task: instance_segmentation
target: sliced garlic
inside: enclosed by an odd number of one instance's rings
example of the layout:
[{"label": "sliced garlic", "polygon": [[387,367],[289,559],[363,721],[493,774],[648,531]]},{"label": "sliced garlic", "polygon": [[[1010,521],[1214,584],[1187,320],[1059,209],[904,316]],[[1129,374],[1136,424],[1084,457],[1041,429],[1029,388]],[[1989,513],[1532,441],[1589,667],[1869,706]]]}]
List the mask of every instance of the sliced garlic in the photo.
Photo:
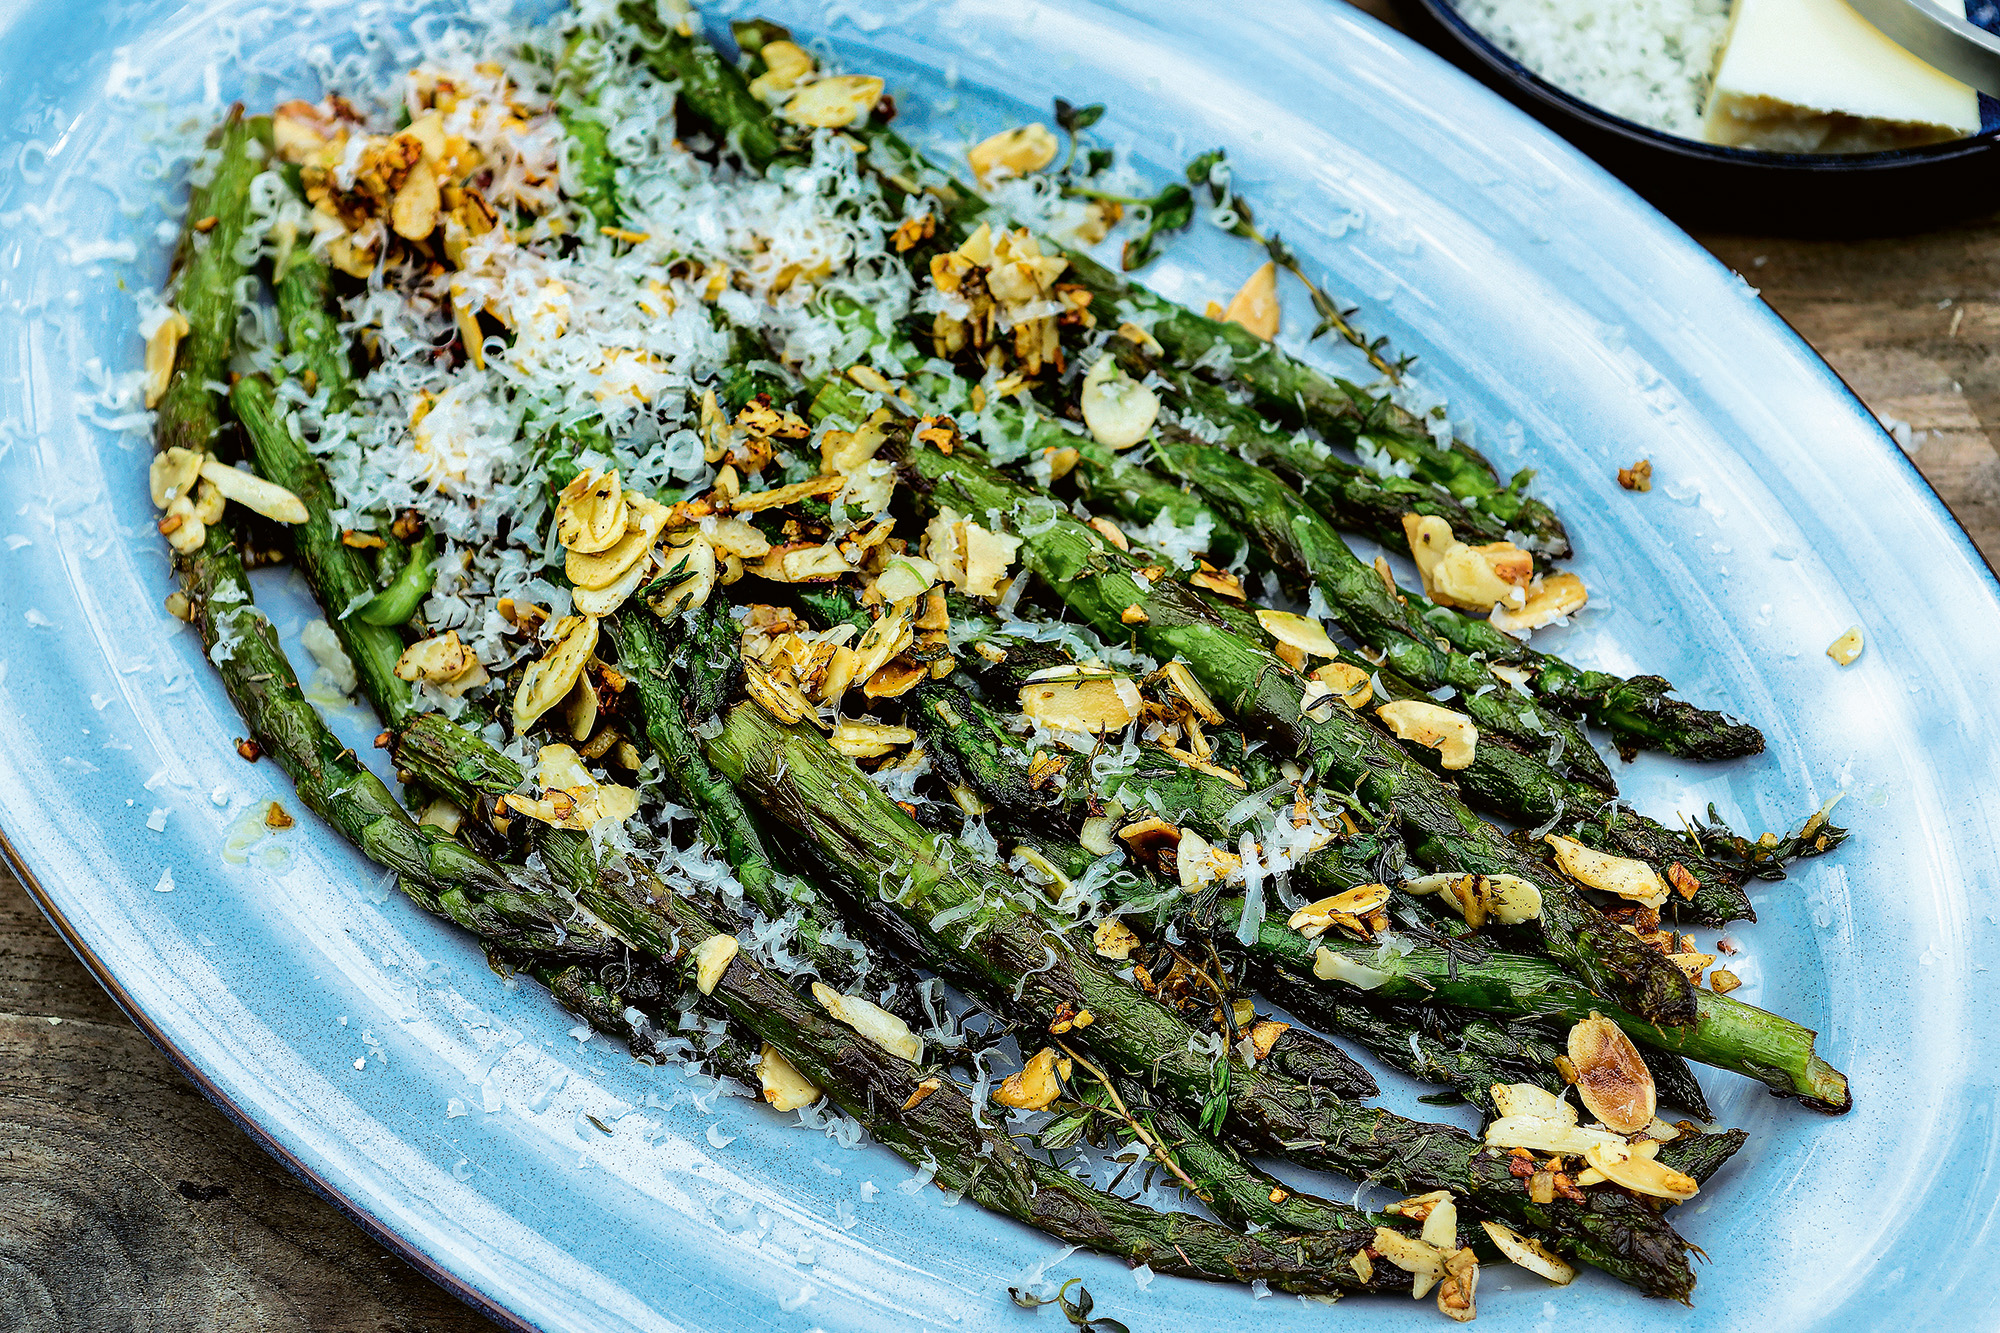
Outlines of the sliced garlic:
[{"label": "sliced garlic", "polygon": [[391,205],[391,225],[397,234],[413,241],[424,240],[435,230],[441,205],[440,186],[434,170],[427,160],[420,158],[408,171],[402,184],[397,190]]},{"label": "sliced garlic", "polygon": [[200,477],[204,456],[197,451],[175,446],[156,454],[149,467],[149,489],[154,505],[164,510],[177,498],[190,498],[194,487]]},{"label": "sliced garlic", "polygon": [[1393,975],[1353,961],[1344,955],[1322,946],[1315,952],[1314,977],[1324,981],[1339,981],[1363,990],[1377,989],[1395,979]]},{"label": "sliced garlic", "polygon": [[1577,1270],[1537,1240],[1524,1236],[1497,1222],[1484,1219],[1480,1225],[1495,1245],[1510,1262],[1540,1276],[1555,1285],[1567,1285],[1577,1277]]},{"label": "sliced garlic", "polygon": [[1080,391],[1080,405],[1086,425],[1097,442],[1115,450],[1128,448],[1144,440],[1153,427],[1160,409],[1159,399],[1151,389],[1126,375],[1113,356],[1103,356],[1086,374]]},{"label": "sliced garlic", "polygon": [[524,673],[513,707],[513,715],[516,732],[523,732],[545,713],[563,700],[575,685],[596,648],[599,636],[598,622],[592,617],[569,616],[558,623],[552,648]]},{"label": "sliced garlic", "polygon": [[1333,925],[1341,925],[1365,935],[1361,922],[1385,906],[1392,892],[1386,884],[1371,883],[1358,886],[1307,905],[1293,912],[1287,923],[1289,928],[1309,938],[1317,938]]},{"label": "sliced garlic", "polygon": [[1494,1084],[1490,1089],[1497,1115],[1502,1118],[1529,1117],[1555,1121],[1574,1126],[1578,1118],[1576,1108],[1562,1097],[1533,1083]]},{"label": "sliced garlic", "polygon": [[906,727],[863,722],[841,721],[835,725],[830,741],[833,748],[850,757],[859,759],[880,757],[900,746],[912,744],[917,740],[916,731]]},{"label": "sliced garlic", "polygon": [[1072,1061],[1059,1056],[1054,1047],[1042,1047],[1020,1070],[1004,1079],[992,1095],[992,1100],[1001,1105],[1020,1110],[1035,1111],[1043,1110],[1062,1096],[1062,1081],[1071,1075]]},{"label": "sliced garlic", "polygon": [[702,941],[693,948],[691,956],[695,965],[697,989],[705,996],[712,996],[729,964],[738,954],[740,947],[734,935],[716,934]]},{"label": "sliced garlic", "polygon": [[1657,1103],[1655,1080],[1630,1037],[1615,1023],[1594,1013],[1587,1019],[1572,1026],[1567,1038],[1567,1054],[1575,1072],[1575,1085],[1582,1102],[1605,1127],[1622,1134],[1633,1134],[1647,1128],[1654,1120]]},{"label": "sliced garlic", "polygon": [[840,129],[864,123],[883,94],[884,80],[873,76],[844,75],[823,78],[809,84],[791,97],[779,114],[796,124],[817,128]]},{"label": "sliced garlic", "polygon": [[1311,679],[1325,685],[1349,708],[1357,710],[1367,705],[1374,695],[1370,673],[1350,663],[1334,661],[1324,664],[1311,673]]},{"label": "sliced garlic", "polygon": [[981,185],[990,184],[994,176],[1019,177],[1041,170],[1053,161],[1059,149],[1057,137],[1044,125],[1032,123],[993,135],[968,150],[968,160]]},{"label": "sliced garlic", "polygon": [[1517,925],[1540,917],[1542,909],[1541,891],[1533,883],[1511,875],[1484,876],[1444,872],[1403,881],[1404,891],[1420,896],[1438,893],[1475,928],[1492,919],[1504,925]]},{"label": "sliced garlic", "polygon": [[810,1106],[821,1098],[823,1091],[804,1077],[774,1046],[767,1042],[762,1044],[756,1069],[763,1099],[778,1112],[788,1112]]},{"label": "sliced garlic", "polygon": [[1504,605],[1496,605],[1489,617],[1491,625],[1505,633],[1516,635],[1554,623],[1582,609],[1588,602],[1587,590],[1578,576],[1566,572],[1535,577],[1527,590],[1526,601],[1520,607],[1511,609]]},{"label": "sliced garlic", "polygon": [[1584,1156],[1589,1165],[1611,1182],[1638,1193],[1680,1202],[1693,1197],[1699,1190],[1699,1183],[1691,1177],[1640,1155],[1620,1139],[1614,1143],[1598,1143],[1585,1150]]},{"label": "sliced garlic", "polygon": [[201,478],[214,486],[225,499],[239,504],[268,519],[289,525],[305,522],[309,515],[304,502],[288,490],[251,472],[228,466],[213,458],[206,458],[200,468]]},{"label": "sliced garlic", "polygon": [[789,41],[779,40],[765,43],[759,52],[766,66],[765,71],[749,83],[750,92],[761,100],[771,101],[779,94],[791,90],[812,73],[814,66],[813,58],[798,45]]},{"label": "sliced garlic", "polygon": [[1124,729],[1140,717],[1144,702],[1135,684],[1125,676],[1080,675],[1067,679],[1031,681],[1019,690],[1019,707],[1026,716],[1050,729],[1099,735]]},{"label": "sliced garlic", "polygon": [[1198,889],[1219,879],[1226,878],[1242,866],[1240,856],[1215,847],[1193,830],[1183,830],[1176,850],[1176,863],[1179,882],[1183,888]]},{"label": "sliced garlic", "polygon": [[705,604],[717,581],[717,569],[714,549],[702,534],[696,531],[675,532],[663,551],[664,570],[653,586],[667,584],[662,592],[648,590],[647,605],[662,619]]},{"label": "sliced garlic", "polygon": [[425,639],[411,645],[401,654],[394,668],[395,675],[402,680],[413,682],[420,680],[436,685],[444,685],[454,681],[479,665],[471,650],[462,643],[456,631],[447,631],[442,634]]},{"label": "sliced garlic", "polygon": [[1562,835],[1548,834],[1543,839],[1553,850],[1559,868],[1571,878],[1589,887],[1613,894],[1655,909],[1667,903],[1670,891],[1668,884],[1652,867],[1644,862],[1599,851]]},{"label": "sliced garlic", "polygon": [[1483,1137],[1487,1145],[1498,1148],[1522,1148],[1549,1153],[1568,1154],[1581,1153],[1593,1146],[1614,1145],[1622,1149],[1625,1145],[1624,1137],[1607,1131],[1580,1126],[1558,1119],[1524,1115],[1499,1117],[1488,1124]]},{"label": "sliced garlic", "polygon": [[884,1050],[912,1064],[921,1062],[923,1043],[901,1018],[863,998],[844,995],[823,983],[816,981],[812,985],[813,998],[836,1020],[849,1027]]},{"label": "sliced garlic", "polygon": [[558,495],[556,510],[557,539],[569,553],[584,555],[607,551],[623,539],[628,529],[628,516],[618,474],[615,470],[603,473],[588,468],[571,481]]},{"label": "sliced garlic", "polygon": [[1469,717],[1435,704],[1417,700],[1399,700],[1377,707],[1377,715],[1398,738],[1438,750],[1442,769],[1457,771],[1469,767],[1474,759],[1478,734],[1476,726]]},{"label": "sliced garlic", "polygon": [[1319,620],[1310,617],[1282,611],[1260,609],[1255,612],[1259,624],[1280,643],[1296,648],[1307,655],[1331,658],[1339,654]]},{"label": "sliced garlic", "polygon": [[[156,407],[171,385],[172,373],[180,342],[192,330],[188,320],[177,311],[168,310],[147,339],[144,364],[143,399],[145,407],[150,410]],[[165,504],[156,499],[156,504]]]},{"label": "sliced garlic", "polygon": [[1277,270],[1274,262],[1267,261],[1250,276],[1229,302],[1222,315],[1223,322],[1236,324],[1267,341],[1275,339],[1279,330],[1281,312],[1277,289]]},{"label": "sliced garlic", "polygon": [[1827,649],[1827,655],[1842,667],[1850,665],[1860,657],[1864,647],[1864,634],[1861,626],[1855,624],[1838,637]]}]

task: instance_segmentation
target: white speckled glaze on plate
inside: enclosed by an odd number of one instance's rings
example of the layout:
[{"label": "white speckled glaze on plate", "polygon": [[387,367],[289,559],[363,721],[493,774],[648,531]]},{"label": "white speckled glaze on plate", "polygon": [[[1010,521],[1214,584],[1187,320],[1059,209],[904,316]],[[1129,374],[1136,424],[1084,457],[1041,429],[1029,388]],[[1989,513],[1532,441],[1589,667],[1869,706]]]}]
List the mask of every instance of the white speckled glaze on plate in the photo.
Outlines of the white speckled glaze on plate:
[{"label": "white speckled glaze on plate", "polygon": [[[1656,815],[1709,802],[1755,827],[1785,825],[1844,787],[1848,848],[1754,894],[1762,920],[1741,930],[1747,996],[1821,1029],[1824,1055],[1852,1074],[1857,1109],[1838,1120],[1803,1111],[1731,1077],[1703,1075],[1721,1121],[1749,1129],[1751,1143],[1677,1223],[1710,1254],[1692,1310],[1643,1300],[1595,1275],[1559,1292],[1514,1269],[1489,1269],[1479,1291],[1482,1327],[1906,1328],[1994,1323],[1995,1009],[1982,962],[1999,951],[2000,597],[1965,537],[1860,405],[1750,290],[1593,165],[1446,65],[1340,4],[1290,0],[1227,12],[1196,5],[969,0],[892,11],[780,1],[758,7],[889,79],[909,122],[960,141],[1043,111],[1053,95],[1111,104],[1103,128],[1160,175],[1208,145],[1225,145],[1261,212],[1408,352],[1504,469],[1532,464],[1575,537],[1597,609],[1554,641],[1599,666],[1654,668],[1766,729],[1766,755],[1717,769],[1644,760],[1623,770],[1629,793]],[[536,988],[504,986],[469,942],[385,890],[379,873],[310,820],[283,838],[284,866],[224,862],[225,833],[246,809],[292,793],[272,764],[244,765],[229,743],[241,728],[192,638],[160,610],[168,569],[143,488],[145,446],[89,405],[100,369],[131,371],[140,356],[128,287],[157,285],[167,260],[160,219],[104,187],[153,163],[130,98],[271,100],[300,90],[302,48],[407,23],[362,6],[319,3],[275,16],[240,3],[171,10],[31,1],[0,11],[0,701],[0,801],[12,853],[52,917],[152,1036],[277,1154],[440,1280],[512,1321],[545,1329],[846,1330],[1047,1326],[1008,1304],[1005,1286],[1058,1250],[1045,1236],[899,1185],[911,1172],[882,1150],[846,1151],[741,1099],[690,1106],[680,1077],[567,1034],[577,1025]],[[1324,1307],[1165,1278],[1142,1289],[1120,1264],[1075,1256],[1051,1271],[1086,1277],[1100,1309],[1139,1329],[1405,1328],[1438,1316],[1385,1300]],[[1176,247],[1148,278],[1191,301],[1228,293],[1253,257],[1211,232]],[[307,605],[281,574],[258,584],[280,627],[295,634]],[[1837,671],[1822,649],[1856,621],[1870,636],[1860,663]],[[1651,495],[1619,492],[1613,468],[1648,455],[1657,471]],[[1390,1079],[1390,1102],[1415,1111],[1414,1085]]]}]

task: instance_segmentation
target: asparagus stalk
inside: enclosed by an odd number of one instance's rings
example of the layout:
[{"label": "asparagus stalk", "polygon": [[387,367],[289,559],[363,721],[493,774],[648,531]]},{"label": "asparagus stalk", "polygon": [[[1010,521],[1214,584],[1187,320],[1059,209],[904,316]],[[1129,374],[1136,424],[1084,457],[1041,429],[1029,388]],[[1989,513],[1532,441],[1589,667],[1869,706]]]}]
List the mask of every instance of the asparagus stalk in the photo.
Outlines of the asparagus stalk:
[{"label": "asparagus stalk", "polygon": [[1689,1022],[1696,1013],[1687,977],[1640,941],[1611,924],[1576,891],[1468,810],[1442,782],[1354,712],[1331,700],[1305,712],[1305,681],[1267,651],[1235,633],[1188,586],[1165,574],[1154,582],[1090,530],[1061,514],[1051,500],[1033,495],[995,472],[966,444],[950,454],[903,445],[902,458],[931,501],[973,514],[1002,516],[1021,539],[1020,562],[1075,613],[1106,635],[1131,638],[1159,660],[1184,659],[1213,699],[1250,728],[1282,738],[1316,769],[1323,783],[1355,792],[1370,808],[1394,819],[1416,861],[1434,870],[1516,875],[1538,885],[1544,907],[1537,923],[1549,952],[1573,968],[1590,988],[1664,1024]]},{"label": "asparagus stalk", "polygon": [[1684,1299],[1693,1287],[1681,1240],[1631,1197],[1601,1190],[1580,1204],[1535,1205],[1500,1155],[1450,1127],[1416,1124],[1383,1110],[1360,1106],[1221,1055],[1213,1061],[1196,1054],[1202,1043],[1176,1013],[1133,988],[1013,898],[1011,879],[954,841],[925,831],[804,723],[789,728],[747,703],[738,705],[706,749],[716,768],[767,811],[844,870],[863,909],[920,947],[955,982],[1025,1025],[1062,1027],[1128,1077],[1143,1079],[1176,1105],[1257,1148],[1311,1166],[1346,1172],[1413,1193],[1441,1187],[1468,1198],[1480,1209],[1552,1233],[1563,1250],[1649,1292]]},{"label": "asparagus stalk", "polygon": [[1798,1098],[1814,1109],[1842,1112],[1852,1105],[1846,1077],[1814,1052],[1816,1033],[1794,1022],[1704,989],[1695,990],[1699,1018],[1689,1025],[1665,1029],[1595,995],[1545,959],[1492,951],[1471,960],[1460,950],[1448,958],[1442,950],[1427,946],[1388,951],[1328,934],[1310,941],[1274,919],[1264,922],[1254,952],[1262,965],[1282,970],[1294,985],[1345,988],[1345,981],[1317,982],[1313,972],[1322,950],[1367,968],[1357,975],[1372,983],[1371,996],[1449,1004],[1506,1017],[1537,1015],[1572,1024],[1598,1012],[1618,1023],[1634,1041],[1760,1081],[1778,1095]]}]

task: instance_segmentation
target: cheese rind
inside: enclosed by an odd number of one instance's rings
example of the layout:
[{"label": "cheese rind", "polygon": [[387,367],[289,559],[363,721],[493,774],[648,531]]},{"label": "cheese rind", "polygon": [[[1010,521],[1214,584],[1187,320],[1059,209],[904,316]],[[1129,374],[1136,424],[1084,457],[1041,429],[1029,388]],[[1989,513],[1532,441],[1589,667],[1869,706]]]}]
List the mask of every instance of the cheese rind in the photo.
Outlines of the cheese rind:
[{"label": "cheese rind", "polygon": [[1737,0],[1705,115],[1704,136],[1712,143],[1785,152],[1849,153],[1915,146],[1970,136],[1981,128],[1976,92],[1929,66],[1888,39],[1841,0]]}]

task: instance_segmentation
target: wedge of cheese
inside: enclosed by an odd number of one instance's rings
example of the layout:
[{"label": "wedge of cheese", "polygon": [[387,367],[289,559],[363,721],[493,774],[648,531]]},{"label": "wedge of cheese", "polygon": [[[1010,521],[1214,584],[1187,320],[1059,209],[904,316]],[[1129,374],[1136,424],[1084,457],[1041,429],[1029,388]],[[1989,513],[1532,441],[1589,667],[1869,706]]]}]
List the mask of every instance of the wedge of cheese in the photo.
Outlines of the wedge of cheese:
[{"label": "wedge of cheese", "polygon": [[1736,0],[1706,111],[1704,136],[1717,144],[1795,153],[1854,153],[1915,146],[1973,135],[1981,127],[1976,91],[1929,66],[1889,40],[1841,0]]}]

